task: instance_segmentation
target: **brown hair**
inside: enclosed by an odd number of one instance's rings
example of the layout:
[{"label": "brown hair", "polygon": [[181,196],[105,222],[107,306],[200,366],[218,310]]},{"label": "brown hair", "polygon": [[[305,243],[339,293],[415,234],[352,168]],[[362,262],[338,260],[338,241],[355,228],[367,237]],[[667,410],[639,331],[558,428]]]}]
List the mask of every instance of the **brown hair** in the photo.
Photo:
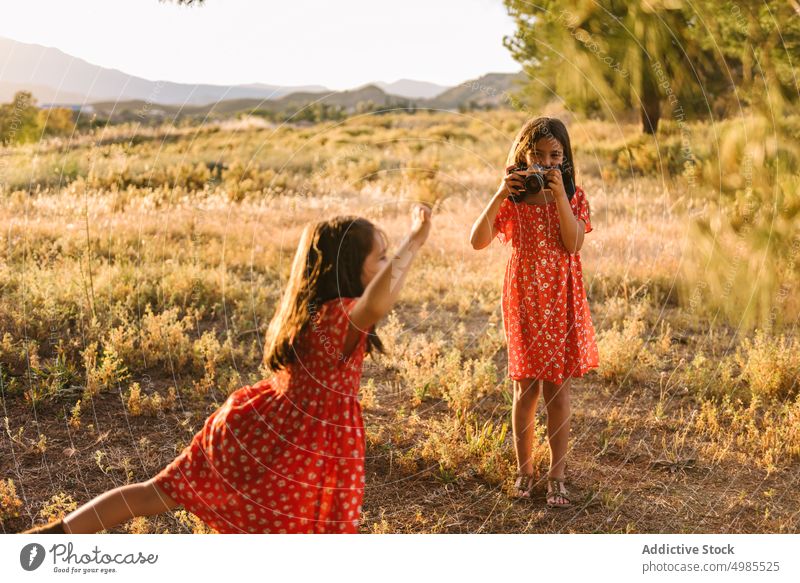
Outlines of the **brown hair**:
[{"label": "brown hair", "polygon": [[[317,313],[324,302],[341,297],[360,297],[364,291],[361,275],[365,259],[372,250],[376,233],[385,238],[385,234],[366,219],[350,216],[341,216],[325,221],[321,221],[307,225],[303,231],[295,254],[287,286],[267,332],[262,364],[272,371],[283,369],[296,358],[295,343],[303,330]],[[368,331],[367,348],[368,354],[374,348],[382,352],[383,346],[373,327]]]},{"label": "brown hair", "polygon": [[525,153],[532,152],[537,141],[543,138],[552,138],[558,141],[564,149],[563,171],[575,182],[575,170],[570,139],[566,126],[558,118],[540,117],[528,120],[518,133],[508,153],[506,165],[515,167],[527,165]]}]

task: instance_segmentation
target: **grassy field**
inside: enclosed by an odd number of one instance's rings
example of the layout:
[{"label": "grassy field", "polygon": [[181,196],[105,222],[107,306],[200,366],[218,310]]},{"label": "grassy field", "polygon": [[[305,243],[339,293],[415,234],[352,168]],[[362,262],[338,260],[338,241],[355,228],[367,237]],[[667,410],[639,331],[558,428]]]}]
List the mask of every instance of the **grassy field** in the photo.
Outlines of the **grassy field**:
[{"label": "grassy field", "polygon": [[[0,352],[3,426],[0,441],[0,522],[3,532],[14,532],[62,514],[109,488],[151,477],[174,457],[232,390],[258,380],[263,336],[286,277],[297,238],[305,221],[337,214],[359,214],[376,221],[397,243],[407,229],[410,200],[438,200],[433,229],[394,314],[379,328],[388,353],[366,361],[361,393],[367,427],[367,485],[362,526],[363,532],[749,532],[798,532],[800,501],[800,354],[794,327],[783,333],[748,330],[697,298],[703,271],[693,257],[692,217],[703,214],[709,203],[680,174],[680,138],[666,121],[656,156],[637,134],[637,126],[584,122],[571,125],[580,179],[591,205],[593,228],[581,252],[602,366],[573,384],[573,423],[567,475],[576,506],[560,513],[546,510],[542,483],[526,504],[508,499],[515,469],[510,426],[511,397],[499,303],[507,250],[496,244],[478,253],[468,243],[470,225],[497,186],[510,142],[524,117],[521,113],[419,114],[374,115],[307,127],[266,127],[245,121],[194,128],[115,128],[77,139],[4,150],[0,156],[4,188],[0,197]],[[128,523],[117,532],[206,532],[201,522],[184,511]],[[544,471],[548,455],[541,410],[534,456]],[[700,150],[708,128],[692,128]],[[795,287],[782,306],[798,306]]]}]

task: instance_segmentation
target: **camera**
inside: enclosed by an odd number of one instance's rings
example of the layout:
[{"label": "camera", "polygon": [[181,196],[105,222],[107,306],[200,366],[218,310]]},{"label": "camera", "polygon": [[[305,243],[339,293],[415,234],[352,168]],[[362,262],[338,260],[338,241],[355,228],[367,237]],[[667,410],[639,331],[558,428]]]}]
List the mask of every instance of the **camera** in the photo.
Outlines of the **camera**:
[{"label": "camera", "polygon": [[545,173],[550,170],[556,168],[560,170],[566,193],[570,201],[575,193],[575,185],[570,175],[565,173],[563,165],[564,164],[552,167],[547,167],[537,164],[533,164],[530,166],[521,165],[516,167],[508,167],[507,173],[531,171],[533,172],[524,178],[524,190],[515,194],[511,194],[507,197],[517,204],[522,201],[527,194],[534,195],[538,193],[546,187],[548,182]]}]

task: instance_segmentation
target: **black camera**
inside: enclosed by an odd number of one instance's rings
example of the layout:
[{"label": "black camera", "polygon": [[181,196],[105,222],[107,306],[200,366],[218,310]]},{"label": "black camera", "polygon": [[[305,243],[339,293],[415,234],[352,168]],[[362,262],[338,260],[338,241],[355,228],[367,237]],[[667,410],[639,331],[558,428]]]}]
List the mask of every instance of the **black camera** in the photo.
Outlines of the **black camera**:
[{"label": "black camera", "polygon": [[515,194],[511,194],[507,197],[517,204],[522,201],[527,194],[534,195],[547,187],[548,181],[545,173],[550,170],[555,168],[560,169],[565,190],[570,201],[573,197],[576,189],[571,176],[564,171],[563,164],[552,167],[547,167],[536,164],[529,166],[523,165],[509,168],[507,173],[531,171],[533,172],[524,178],[524,190]]}]

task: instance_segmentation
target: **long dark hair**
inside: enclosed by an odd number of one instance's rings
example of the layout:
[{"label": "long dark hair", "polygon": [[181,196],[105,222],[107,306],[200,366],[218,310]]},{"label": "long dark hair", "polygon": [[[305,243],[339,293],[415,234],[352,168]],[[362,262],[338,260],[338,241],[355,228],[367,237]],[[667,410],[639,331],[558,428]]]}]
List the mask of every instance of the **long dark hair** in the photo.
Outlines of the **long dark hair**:
[{"label": "long dark hair", "polygon": [[537,141],[542,138],[553,138],[559,142],[564,150],[564,162],[562,163],[563,173],[571,179],[573,184],[576,184],[575,177],[575,168],[570,138],[566,126],[558,118],[540,117],[528,120],[519,131],[509,151],[506,163],[507,167],[513,166],[517,167],[526,165],[526,153],[532,152]]},{"label": "long dark hair", "polygon": [[[263,363],[269,370],[276,371],[284,368],[296,359],[295,343],[302,331],[310,322],[324,302],[341,297],[360,297],[364,291],[361,275],[364,262],[374,246],[376,233],[385,238],[385,234],[366,219],[352,216],[340,216],[326,221],[321,221],[307,225],[303,231],[295,254],[287,286],[267,332]],[[367,348],[369,354],[374,348],[383,352],[383,346],[373,327],[368,331]]]}]

